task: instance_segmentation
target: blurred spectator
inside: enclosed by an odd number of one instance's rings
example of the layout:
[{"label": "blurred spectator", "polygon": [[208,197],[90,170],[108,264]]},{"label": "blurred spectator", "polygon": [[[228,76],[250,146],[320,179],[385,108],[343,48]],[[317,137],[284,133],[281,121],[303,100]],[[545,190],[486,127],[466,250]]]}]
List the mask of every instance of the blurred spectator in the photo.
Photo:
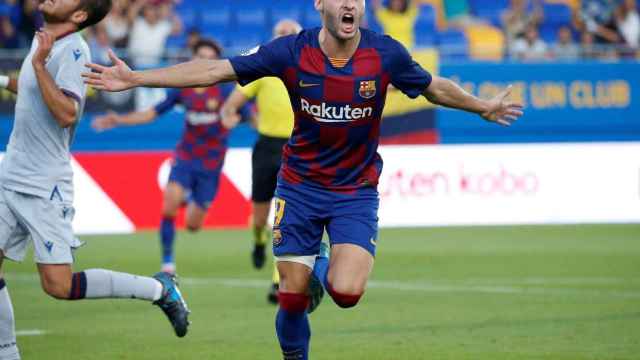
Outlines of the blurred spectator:
[{"label": "blurred spectator", "polygon": [[522,37],[530,26],[534,26],[537,27],[543,19],[543,9],[540,0],[534,0],[531,11],[528,0],[511,0],[510,7],[503,12],[501,16],[503,26],[507,39],[507,44],[510,48],[518,38]]},{"label": "blurred spectator", "polygon": [[626,46],[634,51],[639,49],[640,43],[640,17],[637,9],[635,0],[624,0],[617,9],[615,15],[617,27]]},{"label": "blurred spectator", "polygon": [[19,2],[21,9],[20,21],[18,27],[19,34],[23,37],[26,44],[30,44],[35,34],[35,31],[39,29],[43,26],[44,22],[42,15],[38,10],[39,0],[21,0]]},{"label": "blurred spectator", "polygon": [[466,26],[482,24],[485,23],[483,20],[473,17],[470,12],[469,5],[467,0],[445,0],[443,3],[444,11],[446,18],[447,23],[449,26],[465,28]]},{"label": "blurred spectator", "polygon": [[13,49],[18,48],[20,45],[18,35],[16,29],[12,23],[9,16],[4,16],[0,15],[0,45],[2,48]]},{"label": "blurred spectator", "polygon": [[448,22],[453,21],[457,18],[467,16],[469,12],[469,6],[466,0],[445,0],[443,6],[444,4],[444,9],[446,16]]},{"label": "blurred spectator", "polygon": [[96,63],[104,65],[111,64],[111,60],[110,60],[108,55],[108,51],[112,46],[105,26],[98,26],[93,28],[92,35],[89,39],[88,44],[90,48],[92,59]]},{"label": "blurred spectator", "polygon": [[0,10],[1,12],[0,16],[6,16],[13,25],[15,29],[18,24],[19,24],[22,16],[22,4],[17,0],[4,0],[3,4],[0,0]]},{"label": "blurred spectator", "polygon": [[104,28],[105,34],[113,47],[122,48],[126,47],[130,28],[129,18],[127,16],[127,8],[129,5],[129,0],[114,0],[111,11],[101,24],[100,26]]},{"label": "blurred spectator", "polygon": [[195,48],[196,45],[202,38],[201,32],[198,29],[194,28],[190,29],[187,35],[187,38],[185,47],[190,50]]},{"label": "blurred spectator", "polygon": [[595,43],[618,43],[621,41],[614,18],[614,13],[616,6],[616,0],[582,0],[581,6],[574,19],[576,28],[583,32],[588,32],[594,35],[593,39]]},{"label": "blurred spectator", "polygon": [[548,48],[546,43],[539,37],[539,33],[535,25],[530,25],[526,28],[524,37],[516,40],[510,49],[511,57],[515,59],[524,60],[541,60],[548,57]]},{"label": "blurred spectator", "polygon": [[415,0],[388,0],[388,6],[383,6],[382,0],[374,0],[373,5],[376,17],[383,29],[384,33],[389,35],[401,43],[410,50],[415,46],[415,38],[414,29],[417,18],[419,14],[419,10],[415,3]]},{"label": "blurred spectator", "polygon": [[598,53],[595,46],[594,41],[594,35],[588,32],[584,32],[581,36],[581,49],[582,53],[581,54],[583,59],[588,60],[593,60],[598,58]]},{"label": "blurred spectator", "polygon": [[153,66],[159,63],[163,54],[167,38],[173,34],[179,34],[182,30],[182,24],[177,16],[154,0],[135,0],[129,8],[129,19],[132,24],[128,47],[128,52],[130,56],[134,61],[136,66]]},{"label": "blurred spectator", "polygon": [[568,26],[562,26],[558,31],[556,44],[554,44],[552,52],[553,56],[557,59],[564,60],[577,60],[580,56],[580,49],[578,45],[574,42],[573,37],[571,30]]}]

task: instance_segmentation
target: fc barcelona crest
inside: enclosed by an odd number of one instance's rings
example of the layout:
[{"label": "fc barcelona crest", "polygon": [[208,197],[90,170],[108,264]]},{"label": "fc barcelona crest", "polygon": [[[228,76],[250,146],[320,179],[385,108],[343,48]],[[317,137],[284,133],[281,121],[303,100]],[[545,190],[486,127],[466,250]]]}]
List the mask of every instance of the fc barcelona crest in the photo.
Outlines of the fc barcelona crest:
[{"label": "fc barcelona crest", "polygon": [[365,99],[369,99],[373,98],[376,94],[376,81],[374,80],[370,80],[368,81],[362,81],[360,82],[359,93],[361,97]]}]

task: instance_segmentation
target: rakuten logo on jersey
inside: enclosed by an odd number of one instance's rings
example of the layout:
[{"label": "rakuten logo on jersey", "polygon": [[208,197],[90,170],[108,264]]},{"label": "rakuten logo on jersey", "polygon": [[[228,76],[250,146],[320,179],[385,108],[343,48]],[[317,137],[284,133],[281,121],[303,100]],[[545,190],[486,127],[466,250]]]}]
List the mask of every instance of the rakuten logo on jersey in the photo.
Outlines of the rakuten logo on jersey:
[{"label": "rakuten logo on jersey", "polygon": [[319,122],[333,123],[338,122],[352,122],[371,117],[373,116],[373,107],[367,107],[361,108],[348,105],[339,107],[327,105],[324,101],[318,105],[313,105],[305,99],[301,98],[301,110],[314,117],[315,120]]}]

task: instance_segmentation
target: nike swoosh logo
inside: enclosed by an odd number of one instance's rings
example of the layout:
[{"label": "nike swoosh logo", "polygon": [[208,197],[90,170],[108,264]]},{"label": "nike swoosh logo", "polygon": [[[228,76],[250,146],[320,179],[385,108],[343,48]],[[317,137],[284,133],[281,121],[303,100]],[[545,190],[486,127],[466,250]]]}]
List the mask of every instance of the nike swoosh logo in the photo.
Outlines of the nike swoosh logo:
[{"label": "nike swoosh logo", "polygon": [[302,88],[306,88],[318,86],[321,84],[313,84],[305,83],[301,80],[300,79],[299,86]]},{"label": "nike swoosh logo", "polygon": [[370,241],[373,246],[377,246],[377,241],[372,238],[371,240],[370,238]]}]

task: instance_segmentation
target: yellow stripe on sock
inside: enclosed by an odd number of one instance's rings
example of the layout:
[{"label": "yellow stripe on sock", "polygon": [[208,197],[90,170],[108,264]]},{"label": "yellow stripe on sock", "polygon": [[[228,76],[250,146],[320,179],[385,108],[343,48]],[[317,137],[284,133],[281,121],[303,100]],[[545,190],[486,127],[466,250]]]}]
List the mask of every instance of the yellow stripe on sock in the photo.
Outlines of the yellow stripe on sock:
[{"label": "yellow stripe on sock", "polygon": [[277,269],[277,263],[274,263],[274,267],[272,280],[274,284],[279,284],[280,279],[278,270]]},{"label": "yellow stripe on sock", "polygon": [[269,237],[269,229],[266,227],[260,227],[254,226],[254,240],[255,244],[260,245],[266,245],[267,241]]}]

